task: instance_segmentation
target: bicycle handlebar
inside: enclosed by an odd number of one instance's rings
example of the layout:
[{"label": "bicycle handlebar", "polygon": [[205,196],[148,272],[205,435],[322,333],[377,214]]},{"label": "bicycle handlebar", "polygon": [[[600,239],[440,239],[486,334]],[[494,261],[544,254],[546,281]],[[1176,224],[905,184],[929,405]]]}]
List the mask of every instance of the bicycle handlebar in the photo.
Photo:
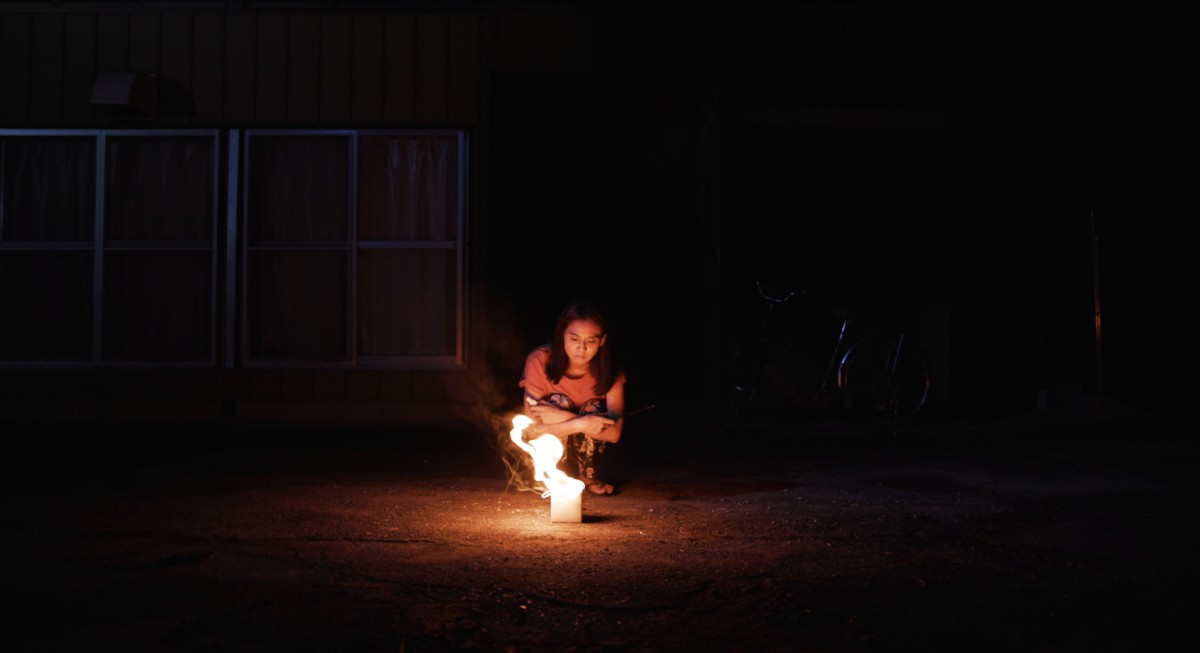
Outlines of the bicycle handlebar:
[{"label": "bicycle handlebar", "polygon": [[761,281],[756,279],[756,287],[759,294],[762,298],[776,304],[781,304],[791,299],[798,292],[794,290],[790,291],[785,295],[774,295],[769,293],[765,290]]}]

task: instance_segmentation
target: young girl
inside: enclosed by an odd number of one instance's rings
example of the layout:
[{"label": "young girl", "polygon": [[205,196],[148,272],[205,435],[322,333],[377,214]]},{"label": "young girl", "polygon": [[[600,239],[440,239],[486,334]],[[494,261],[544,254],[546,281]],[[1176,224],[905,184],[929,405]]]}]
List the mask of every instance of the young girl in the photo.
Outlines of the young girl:
[{"label": "young girl", "polygon": [[559,316],[550,343],[536,348],[527,355],[524,371],[519,384],[525,391],[524,412],[535,422],[524,430],[530,438],[549,433],[564,440],[564,458],[573,456],[580,478],[592,494],[611,495],[615,487],[597,477],[597,464],[607,444],[618,442],[621,436],[625,400],[624,393],[626,378],[610,347],[606,346],[608,322],[601,310],[589,301],[581,300],[568,305]]}]

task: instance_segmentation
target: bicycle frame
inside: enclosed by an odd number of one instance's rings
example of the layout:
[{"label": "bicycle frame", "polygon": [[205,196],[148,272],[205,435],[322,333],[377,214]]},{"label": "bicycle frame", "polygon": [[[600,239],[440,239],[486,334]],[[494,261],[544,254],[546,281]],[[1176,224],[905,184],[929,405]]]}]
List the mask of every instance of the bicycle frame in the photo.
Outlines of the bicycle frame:
[{"label": "bicycle frame", "polygon": [[735,350],[732,369],[733,376],[725,414],[726,428],[734,428],[744,419],[758,398],[760,386],[767,370],[772,370],[771,381],[784,386],[782,394],[792,397],[807,395],[820,407],[835,406],[846,416],[894,426],[915,416],[925,405],[931,385],[928,365],[922,351],[910,343],[904,330],[887,332],[852,316],[841,316],[836,335],[822,373],[806,375],[793,368],[804,361],[784,360],[778,352],[792,349],[779,341],[775,329],[778,309],[798,295],[796,291],[771,293],[756,281],[755,286],[759,297],[767,306],[753,343],[745,343]]},{"label": "bicycle frame", "polygon": [[851,319],[847,317],[841,320],[841,324],[825,372],[822,376],[820,389],[823,394],[829,393],[833,387],[840,387],[839,378],[839,371],[844,362],[848,349],[846,344],[847,340],[846,336],[850,328]]}]

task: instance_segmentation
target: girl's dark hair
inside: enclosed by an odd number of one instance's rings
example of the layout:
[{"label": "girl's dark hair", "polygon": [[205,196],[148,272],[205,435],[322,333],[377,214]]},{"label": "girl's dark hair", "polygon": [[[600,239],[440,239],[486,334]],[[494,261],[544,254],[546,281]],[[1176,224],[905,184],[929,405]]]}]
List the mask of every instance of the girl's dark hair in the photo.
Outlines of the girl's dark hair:
[{"label": "girl's dark hair", "polygon": [[[579,299],[566,306],[558,318],[550,343],[550,353],[546,365],[547,378],[556,383],[561,380],[567,369],[569,361],[564,346],[564,330],[572,323],[579,320],[590,320],[598,326],[604,336],[609,336],[609,323],[606,315],[596,304],[586,299]],[[596,380],[594,391],[599,396],[605,395],[620,375],[620,366],[611,346],[611,339],[609,337],[589,363],[589,371]]]}]

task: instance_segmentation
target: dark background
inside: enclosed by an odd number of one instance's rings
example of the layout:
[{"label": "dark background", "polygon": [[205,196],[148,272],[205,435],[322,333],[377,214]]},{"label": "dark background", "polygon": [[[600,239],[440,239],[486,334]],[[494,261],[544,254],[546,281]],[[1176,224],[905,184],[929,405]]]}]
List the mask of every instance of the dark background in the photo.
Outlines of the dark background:
[{"label": "dark background", "polygon": [[[1194,91],[1199,52],[1184,9],[1076,8],[1029,3],[948,3],[665,1],[288,2],[231,0],[226,2],[0,3],[0,76],[7,80],[0,123],[15,128],[141,127],[463,128],[471,137],[466,369],[252,369],[236,364],[201,370],[7,367],[0,371],[1,411],[50,417],[78,407],[76,416],[166,414],[296,418],[442,419],[503,395],[519,402],[516,378],[524,352],[548,338],[555,315],[568,300],[589,294],[610,308],[615,326],[610,342],[629,363],[631,406],[711,407],[719,398],[727,354],[758,317],[751,284],[756,278],[803,290],[821,309],[850,308],[881,322],[903,324],[930,355],[935,375],[933,415],[983,417],[1042,409],[1194,407],[1200,394],[1191,313],[1198,107]],[[160,74],[163,106],[157,120],[140,122],[88,102],[97,75],[133,70]]]},{"label": "dark background", "polygon": [[[1195,588],[1191,414],[1185,420],[1096,421],[1018,418],[918,432],[916,438],[861,437],[841,429],[771,428],[769,439],[699,441],[690,428],[712,423],[659,421],[655,437],[631,437],[615,450],[631,482],[615,498],[587,498],[585,530],[553,529],[535,496],[500,491],[497,455],[474,438],[430,429],[271,429],[218,422],[191,429],[56,429],[6,424],[8,433],[39,446],[8,495],[11,588],[17,646],[264,649],[479,650],[602,650],[805,647],[826,650],[1177,650]],[[1196,405],[1192,253],[1196,172],[1195,40],[1183,15],[1125,7],[1076,13],[1033,5],[701,2],[650,3],[595,2],[594,66],[570,72],[489,74],[486,219],[487,285],[494,372],[516,399],[515,366],[527,348],[545,339],[563,302],[590,293],[613,310],[615,343],[630,364],[630,407],[656,403],[665,415],[705,416],[720,382],[721,358],[753,312],[747,281],[760,277],[807,290],[821,303],[850,306],[908,323],[934,358],[939,388],[935,416],[993,417],[1048,406],[1073,409],[1104,403],[1135,409]],[[1104,307],[1104,387],[1098,383],[1094,318],[1097,277]]]},{"label": "dark background", "polygon": [[[587,74],[496,75],[493,79],[491,287],[509,299],[524,322],[526,345],[544,340],[560,305],[580,294],[595,296],[615,314],[624,357],[645,395],[631,402],[683,405],[711,399],[720,358],[754,309],[747,281],[761,277],[804,290],[825,306],[850,306],[913,329],[934,361],[937,407],[945,414],[988,415],[1076,404],[1098,398],[1117,406],[1158,406],[1195,397],[1195,347],[1189,326],[1196,136],[1193,90],[1197,51],[1181,17],[1168,12],[1001,6],[781,3],[597,3],[596,66]],[[670,52],[642,34],[674,35]],[[1099,349],[1093,317],[1098,305],[1104,317]]]}]

